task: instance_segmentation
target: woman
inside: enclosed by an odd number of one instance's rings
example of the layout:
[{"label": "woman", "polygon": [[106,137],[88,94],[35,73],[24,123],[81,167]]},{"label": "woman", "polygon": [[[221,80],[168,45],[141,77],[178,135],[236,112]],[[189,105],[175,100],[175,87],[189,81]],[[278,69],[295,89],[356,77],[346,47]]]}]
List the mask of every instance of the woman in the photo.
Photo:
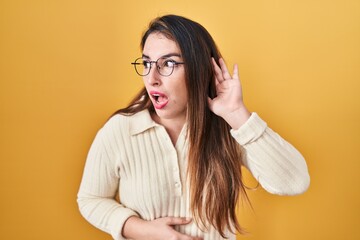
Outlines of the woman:
[{"label": "woman", "polygon": [[[159,240],[170,239],[203,240],[235,239],[235,232],[243,232],[236,218],[236,206],[241,196],[247,199],[241,173],[242,164],[248,168],[264,189],[271,193],[283,195],[301,194],[309,187],[309,177],[306,164],[301,154],[291,145],[270,129],[256,113],[250,113],[243,101],[237,66],[235,65],[231,76],[211,36],[200,24],[180,16],[166,15],[151,22],[141,41],[142,56],[132,63],[138,74],[142,76],[145,86],[127,107],[116,112],[98,133],[89,152],[78,196],[79,208],[84,217],[95,226],[112,235],[114,239]],[[119,201],[114,200],[119,194]]]}]

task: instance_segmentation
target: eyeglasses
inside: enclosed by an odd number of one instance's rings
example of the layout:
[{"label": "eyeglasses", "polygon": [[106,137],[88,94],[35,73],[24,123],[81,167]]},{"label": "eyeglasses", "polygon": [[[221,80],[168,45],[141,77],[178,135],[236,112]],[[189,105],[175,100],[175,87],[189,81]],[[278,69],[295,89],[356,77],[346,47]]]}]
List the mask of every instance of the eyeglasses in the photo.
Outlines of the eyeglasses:
[{"label": "eyeglasses", "polygon": [[183,62],[177,62],[169,58],[159,58],[158,60],[154,61],[146,60],[142,58],[138,58],[132,63],[130,64],[134,65],[134,67],[137,74],[141,76],[145,76],[149,74],[153,63],[154,63],[156,64],[156,68],[159,74],[163,76],[169,76],[173,73],[174,69],[177,65],[184,64]]}]

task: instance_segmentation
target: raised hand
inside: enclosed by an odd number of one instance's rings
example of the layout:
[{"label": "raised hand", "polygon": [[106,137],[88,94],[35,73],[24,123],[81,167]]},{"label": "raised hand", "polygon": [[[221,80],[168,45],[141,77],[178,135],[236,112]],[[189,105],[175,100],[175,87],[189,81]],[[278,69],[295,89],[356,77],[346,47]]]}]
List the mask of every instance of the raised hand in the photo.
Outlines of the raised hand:
[{"label": "raised hand", "polygon": [[202,238],[197,237],[193,237],[183,234],[182,234],[174,229],[174,226],[181,225],[185,225],[190,223],[192,219],[188,219],[179,217],[166,217],[160,218],[150,221],[146,221],[141,219],[137,217],[130,217],[126,222],[123,229],[123,233],[124,237],[129,238],[135,240],[162,240],[166,239],[177,240],[202,240]]},{"label": "raised hand", "polygon": [[247,109],[243,101],[242,89],[238,74],[238,67],[235,63],[233,71],[233,75],[231,76],[223,59],[221,58],[219,59],[220,67],[212,57],[212,60],[215,72],[215,80],[217,96],[214,99],[208,98],[208,105],[211,111],[217,115],[223,118],[233,129],[237,129],[250,117],[250,113]]}]

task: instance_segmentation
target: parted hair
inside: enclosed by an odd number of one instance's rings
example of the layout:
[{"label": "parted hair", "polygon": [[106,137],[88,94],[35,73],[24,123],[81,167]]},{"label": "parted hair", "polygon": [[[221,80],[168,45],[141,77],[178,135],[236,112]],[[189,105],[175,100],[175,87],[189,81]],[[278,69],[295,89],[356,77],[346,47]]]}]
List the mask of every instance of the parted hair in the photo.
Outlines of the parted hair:
[{"label": "parted hair", "polygon": [[[248,200],[242,178],[241,166],[242,158],[242,152],[239,145],[230,134],[230,126],[220,117],[211,112],[207,104],[207,97],[216,98],[215,72],[211,61],[213,57],[217,63],[221,55],[212,37],[202,25],[187,18],[174,15],[165,15],[155,19],[150,23],[141,40],[141,49],[142,51],[149,35],[153,33],[160,33],[177,43],[184,62],[186,85],[188,94],[187,115],[187,138],[189,145],[187,176],[189,180],[190,192],[190,206],[194,219],[199,227],[205,230],[212,224],[225,239],[227,229],[233,232],[245,233],[240,225],[236,215],[236,211],[240,198]],[[115,114],[121,114],[132,115],[147,108],[152,113],[156,112],[144,87],[135,97],[126,108],[118,110]]]}]

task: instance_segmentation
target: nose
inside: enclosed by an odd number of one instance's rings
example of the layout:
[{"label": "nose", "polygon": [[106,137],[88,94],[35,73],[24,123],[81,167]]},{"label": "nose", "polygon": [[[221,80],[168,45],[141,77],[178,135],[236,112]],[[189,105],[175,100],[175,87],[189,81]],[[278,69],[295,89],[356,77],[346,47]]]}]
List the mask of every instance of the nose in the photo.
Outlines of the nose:
[{"label": "nose", "polygon": [[155,63],[151,68],[149,74],[145,76],[144,77],[149,85],[156,86],[160,85],[161,83],[161,75],[160,75],[156,65]]}]

